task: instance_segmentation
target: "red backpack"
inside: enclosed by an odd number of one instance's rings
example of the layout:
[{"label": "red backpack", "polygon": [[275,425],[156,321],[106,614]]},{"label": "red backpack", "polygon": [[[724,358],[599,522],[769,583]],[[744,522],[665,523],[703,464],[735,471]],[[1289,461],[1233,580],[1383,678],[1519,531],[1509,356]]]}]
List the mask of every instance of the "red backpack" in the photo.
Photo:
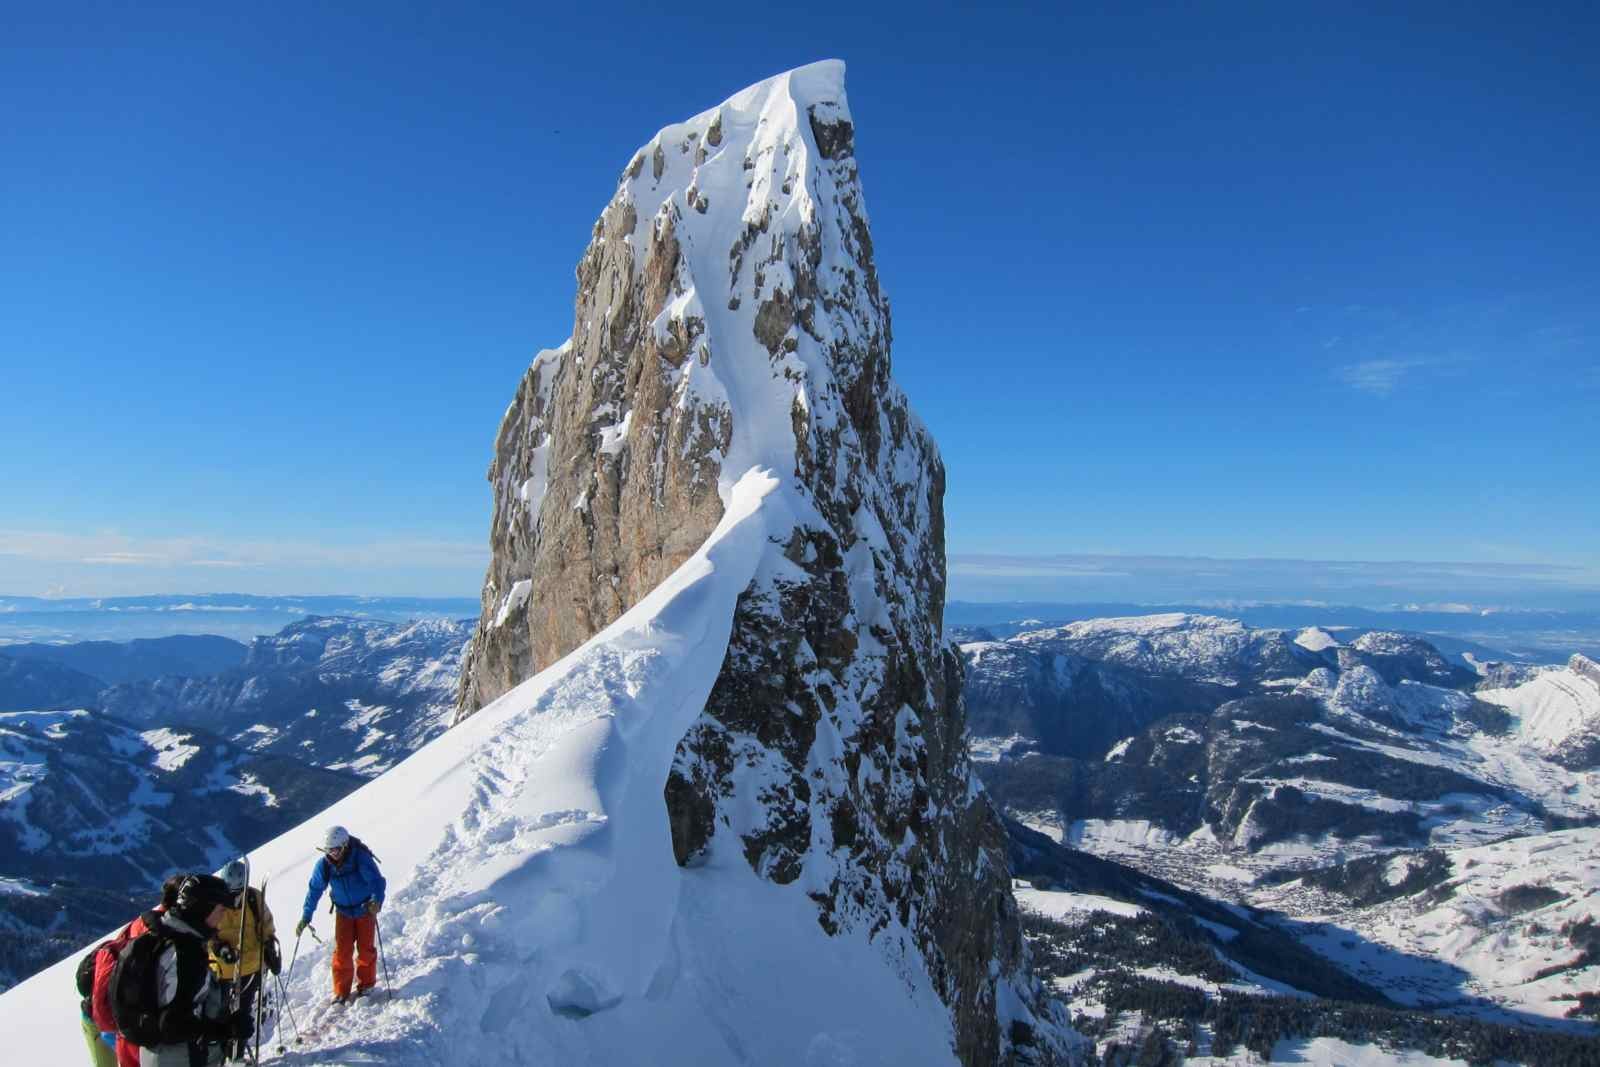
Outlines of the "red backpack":
[{"label": "red backpack", "polygon": [[154,912],[147,912],[126,926],[113,937],[102,942],[83,957],[78,968],[78,990],[85,1000],[86,1013],[104,1030],[106,1023],[114,1019],[109,990],[109,978],[122,949],[140,933],[153,927],[160,917]]}]

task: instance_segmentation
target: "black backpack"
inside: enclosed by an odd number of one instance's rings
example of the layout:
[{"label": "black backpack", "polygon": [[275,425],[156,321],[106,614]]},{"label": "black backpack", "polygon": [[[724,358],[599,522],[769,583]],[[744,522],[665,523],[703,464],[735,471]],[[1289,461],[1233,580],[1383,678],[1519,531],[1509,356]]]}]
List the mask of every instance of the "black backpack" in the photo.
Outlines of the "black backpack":
[{"label": "black backpack", "polygon": [[90,950],[79,962],[76,973],[76,987],[81,998],[88,998],[92,996],[94,975],[97,957],[102,950],[112,943],[109,940],[98,944]]},{"label": "black backpack", "polygon": [[108,943],[103,942],[94,947],[80,960],[76,972],[76,985],[80,998],[80,1009],[85,1018],[92,1018],[93,1014],[92,998],[97,956]]},{"label": "black backpack", "polygon": [[192,968],[194,953],[204,957],[204,945],[195,938],[176,937],[164,930],[157,914],[145,915],[146,932],[128,942],[122,949],[110,978],[108,995],[118,1030],[131,1042],[142,1047],[175,1043],[188,1039],[188,1033],[163,1032],[161,1025],[162,1006],[159,1002],[159,957],[169,944],[179,953],[179,988],[171,1006],[181,1007],[191,1001],[196,991],[183,978]]}]

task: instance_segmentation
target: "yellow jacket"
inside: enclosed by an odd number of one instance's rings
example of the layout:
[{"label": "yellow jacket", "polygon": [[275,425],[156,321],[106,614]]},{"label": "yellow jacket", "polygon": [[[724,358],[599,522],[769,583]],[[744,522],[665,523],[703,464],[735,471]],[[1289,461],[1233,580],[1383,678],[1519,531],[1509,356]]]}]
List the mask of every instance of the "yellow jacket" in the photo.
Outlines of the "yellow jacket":
[{"label": "yellow jacket", "polygon": [[[231,980],[241,975],[250,976],[262,968],[262,946],[275,936],[274,919],[258,889],[249,887],[246,891],[245,906],[241,909],[226,909],[215,938],[210,943],[211,954],[210,959],[211,968],[222,980]],[[217,954],[218,947],[224,945],[240,953],[238,965],[225,963]],[[240,928],[242,920],[244,924],[241,952]]]}]

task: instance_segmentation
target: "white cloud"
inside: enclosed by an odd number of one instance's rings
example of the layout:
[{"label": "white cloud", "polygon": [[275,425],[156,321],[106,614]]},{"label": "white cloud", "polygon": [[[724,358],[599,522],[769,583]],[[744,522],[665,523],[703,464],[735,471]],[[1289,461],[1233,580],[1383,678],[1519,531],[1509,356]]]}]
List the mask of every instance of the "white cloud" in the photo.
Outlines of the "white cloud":
[{"label": "white cloud", "polygon": [[1054,557],[955,556],[948,558],[948,569],[951,574],[1001,576],[1043,576],[1064,578],[1077,577],[1126,577],[1131,573],[1110,562],[1116,557],[1108,557],[1103,561],[1085,557],[1060,558]]},{"label": "white cloud", "polygon": [[1334,373],[1348,386],[1378,396],[1389,396],[1405,377],[1418,369],[1428,366],[1432,361],[1421,359],[1396,359],[1385,358],[1366,360],[1336,368]]}]

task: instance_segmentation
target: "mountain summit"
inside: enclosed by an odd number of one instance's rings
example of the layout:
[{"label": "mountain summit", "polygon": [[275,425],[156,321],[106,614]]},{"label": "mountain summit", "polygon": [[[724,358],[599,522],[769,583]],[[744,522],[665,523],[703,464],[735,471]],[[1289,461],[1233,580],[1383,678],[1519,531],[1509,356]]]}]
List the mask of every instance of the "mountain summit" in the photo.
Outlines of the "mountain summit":
[{"label": "mountain summit", "polygon": [[769,79],[683,124],[665,128],[631,158],[580,262],[572,336],[533,360],[501,425],[488,477],[494,489],[493,556],[483,588],[481,622],[461,678],[462,717],[568,653],[635,604],[700,547],[722,517],[735,482],[756,466],[773,471],[823,514],[796,517],[798,525],[836,527],[847,542],[863,540],[851,527],[862,507],[900,535],[909,592],[936,629],[942,608],[941,469],[931,442],[889,378],[889,310],[879,286],[857,170],[841,62],[823,62]]},{"label": "mountain summit", "polygon": [[757,510],[765,545],[735,604],[725,653],[703,707],[678,742],[660,816],[680,867],[737,857],[763,880],[801,892],[815,905],[819,931],[871,939],[898,968],[925,973],[952,1014],[955,1047],[964,1063],[994,1062],[1035,1029],[999,822],[968,774],[958,658],[941,640],[944,596],[943,469],[933,441],[890,376],[890,310],[877,276],[840,62],[813,64],[763,82],[682,124],[665,128],[632,157],[580,263],[572,337],[535,358],[502,422],[489,474],[495,501],[481,618],[462,673],[458,720],[558,660],[628,611],[702,547],[751,478],[767,486]]}]

